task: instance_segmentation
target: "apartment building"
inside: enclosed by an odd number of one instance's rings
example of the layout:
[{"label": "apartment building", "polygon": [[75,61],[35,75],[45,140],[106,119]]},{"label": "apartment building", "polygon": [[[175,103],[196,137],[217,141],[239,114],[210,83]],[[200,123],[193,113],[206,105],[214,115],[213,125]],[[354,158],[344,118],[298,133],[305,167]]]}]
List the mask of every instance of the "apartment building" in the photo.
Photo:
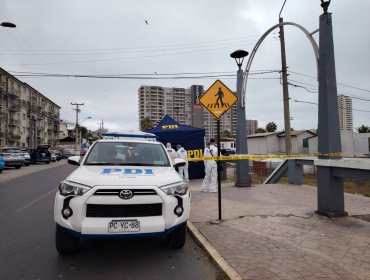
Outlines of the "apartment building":
[{"label": "apartment building", "polygon": [[[235,104],[224,114],[220,121],[220,131],[221,137],[235,137],[236,133],[237,121],[237,117],[236,104]],[[204,108],[203,109],[203,127],[205,130],[205,136],[207,141],[208,141],[212,138],[216,138],[217,136],[217,121],[214,117],[209,111]],[[226,136],[225,133],[229,133]]]},{"label": "apartment building", "polygon": [[247,135],[252,135],[256,133],[258,128],[258,122],[257,120],[253,120],[247,119],[246,122],[246,131]]},{"label": "apartment building", "polygon": [[[154,86],[141,86],[138,91],[139,111],[139,123],[146,117],[149,117],[152,121],[154,126],[158,124],[166,114],[170,115],[173,119],[183,124],[206,129],[205,130],[206,141],[217,135],[217,123],[213,116],[199,103],[199,99],[204,91],[204,87],[201,85],[193,85],[189,88],[173,88]],[[221,133],[227,131],[232,135],[236,135],[236,104],[223,116],[220,123]]]},{"label": "apartment building", "polygon": [[138,91],[139,100],[139,124],[144,118],[148,117],[152,120],[154,127],[158,124],[166,114],[170,115],[174,119],[179,122],[186,125],[191,125],[192,116],[191,105],[191,97],[189,89],[172,87],[174,88],[155,86],[141,86]]},{"label": "apartment building", "polygon": [[351,131],[353,131],[353,123],[352,104],[352,100],[350,97],[343,95],[338,95],[338,108],[339,116],[340,130]]},{"label": "apartment building", "polygon": [[13,146],[27,148],[34,148],[41,144],[45,144],[56,145],[58,142],[60,106],[57,105],[28,84],[21,81],[0,67],[0,146]]}]

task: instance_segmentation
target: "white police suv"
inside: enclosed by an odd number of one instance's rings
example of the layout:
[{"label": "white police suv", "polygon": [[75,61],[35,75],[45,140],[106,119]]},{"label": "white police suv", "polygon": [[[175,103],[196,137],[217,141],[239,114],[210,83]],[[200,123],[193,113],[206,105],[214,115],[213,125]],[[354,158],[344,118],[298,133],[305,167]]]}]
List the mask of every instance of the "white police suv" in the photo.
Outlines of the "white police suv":
[{"label": "white police suv", "polygon": [[60,183],[55,199],[54,216],[56,224],[56,249],[61,254],[73,253],[77,251],[80,238],[88,238],[105,237],[110,238],[166,235],[170,248],[181,248],[186,242],[186,225],[190,210],[190,192],[187,185],[173,167],[185,165],[185,160],[177,159],[173,166],[163,144],[155,140],[155,135],[141,132],[136,134],[128,133],[124,134],[112,133],[104,134],[104,139],[97,140],[90,148],[84,157],[74,156],[69,158],[68,163],[80,166]]}]

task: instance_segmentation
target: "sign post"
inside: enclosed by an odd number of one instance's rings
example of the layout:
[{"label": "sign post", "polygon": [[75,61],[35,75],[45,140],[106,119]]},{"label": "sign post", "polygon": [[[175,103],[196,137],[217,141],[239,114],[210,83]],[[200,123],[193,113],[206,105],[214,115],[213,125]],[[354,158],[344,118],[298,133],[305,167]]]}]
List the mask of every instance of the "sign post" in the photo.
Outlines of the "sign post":
[{"label": "sign post", "polygon": [[[217,121],[217,140],[218,152],[217,156],[220,157],[220,121],[222,117],[238,100],[237,95],[233,92],[225,85],[219,80],[216,80],[210,88],[201,96],[199,100],[200,104],[204,107],[214,116]],[[219,160],[217,161],[218,201],[218,218],[221,222],[222,219],[221,202],[221,161]]]}]

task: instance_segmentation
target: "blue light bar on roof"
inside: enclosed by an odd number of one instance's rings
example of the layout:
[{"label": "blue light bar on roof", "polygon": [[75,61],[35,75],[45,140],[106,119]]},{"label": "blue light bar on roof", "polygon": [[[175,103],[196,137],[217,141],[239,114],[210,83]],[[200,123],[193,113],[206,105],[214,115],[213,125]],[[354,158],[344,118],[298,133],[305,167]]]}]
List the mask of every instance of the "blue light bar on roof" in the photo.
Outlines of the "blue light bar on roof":
[{"label": "blue light bar on roof", "polygon": [[113,133],[105,133],[101,135],[103,136],[110,137],[118,137],[116,138],[122,137],[139,138],[151,138],[155,139],[159,137],[153,134],[148,133],[136,134],[131,134]]}]

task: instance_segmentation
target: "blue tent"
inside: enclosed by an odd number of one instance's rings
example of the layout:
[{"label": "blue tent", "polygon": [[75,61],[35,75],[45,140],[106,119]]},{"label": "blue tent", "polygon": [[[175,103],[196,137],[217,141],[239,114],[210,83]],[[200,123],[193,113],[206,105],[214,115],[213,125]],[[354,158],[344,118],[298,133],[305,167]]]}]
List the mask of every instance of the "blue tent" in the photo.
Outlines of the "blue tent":
[{"label": "blue tent", "polygon": [[[203,128],[197,128],[181,124],[173,119],[168,115],[166,115],[155,128],[150,129],[145,131],[146,132],[152,133],[158,136],[158,141],[162,142],[165,146],[169,141],[173,147],[176,151],[176,145],[180,144],[184,147],[188,154],[188,158],[199,157],[203,155],[205,131]],[[193,179],[204,178],[204,165],[203,160],[199,162],[189,162],[189,178]]]}]

